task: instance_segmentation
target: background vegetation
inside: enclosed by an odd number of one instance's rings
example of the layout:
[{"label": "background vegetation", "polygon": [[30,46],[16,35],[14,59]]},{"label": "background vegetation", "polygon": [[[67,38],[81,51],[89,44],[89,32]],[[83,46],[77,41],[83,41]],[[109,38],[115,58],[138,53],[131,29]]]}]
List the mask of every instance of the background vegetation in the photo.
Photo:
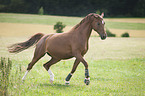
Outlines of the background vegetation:
[{"label": "background vegetation", "polygon": [[126,32],[122,34],[121,37],[129,37],[129,33]]},{"label": "background vegetation", "polygon": [[[83,96],[109,96],[107,95],[114,96],[144,96],[145,84],[145,70],[144,72],[145,66],[145,42],[144,44],[145,38],[145,28],[144,26],[145,22],[145,18],[105,18],[106,26],[111,32],[116,34],[117,37],[109,37],[105,40],[101,40],[97,33],[93,31],[91,36],[89,40],[89,48],[88,53],[84,56],[89,65],[90,74],[91,82],[89,86],[86,86],[83,81],[84,81],[84,67],[81,62],[78,67],[70,82],[70,86],[65,86],[64,81],[66,77],[71,70],[72,66],[73,66],[74,58],[66,61],[62,61],[52,66],[51,69],[55,75],[55,80],[53,86],[49,82],[49,75],[47,71],[43,68],[43,64],[47,62],[50,58],[48,55],[44,56],[33,68],[29,73],[24,83],[21,82],[21,77],[25,74],[27,66],[33,57],[34,47],[32,47],[20,53],[16,54],[10,54],[7,50],[7,46],[15,43],[24,41],[33,35],[39,32],[46,33],[44,34],[55,33],[53,27],[58,21],[62,22],[67,25],[64,30],[64,33],[68,31],[75,25],[80,22],[82,18],[78,17],[72,17],[45,15],[46,16],[41,15],[15,14],[9,14],[1,13],[0,16],[0,57],[10,58],[12,62],[11,72],[9,76],[9,80],[8,93],[11,96],[33,96],[31,95],[40,96],[78,96],[76,95]],[[129,31],[130,38],[120,38],[121,34]]]},{"label": "background vegetation", "polygon": [[107,37],[116,37],[116,35],[112,33],[111,33],[109,29],[106,29]]},{"label": "background vegetation", "polygon": [[61,22],[57,22],[54,26],[54,30],[56,30],[56,33],[62,33],[63,31],[63,27],[64,29],[66,25],[65,25]]},{"label": "background vegetation", "polygon": [[0,95],[3,96],[8,96],[9,92],[8,93],[8,88],[11,82],[9,82],[9,77],[12,65],[12,63],[10,59],[7,59],[3,57],[1,57],[0,62]]},{"label": "background vegetation", "polygon": [[107,0],[109,1],[103,0],[71,0],[73,1],[69,0],[0,0],[0,12],[20,13],[42,14],[56,15],[75,16],[84,16],[91,12],[95,13],[95,12],[99,13],[101,12],[105,12],[105,16],[110,17],[119,16],[123,16],[133,17],[131,16],[140,17],[144,17],[145,15],[145,8],[144,3],[145,5],[145,0]]}]

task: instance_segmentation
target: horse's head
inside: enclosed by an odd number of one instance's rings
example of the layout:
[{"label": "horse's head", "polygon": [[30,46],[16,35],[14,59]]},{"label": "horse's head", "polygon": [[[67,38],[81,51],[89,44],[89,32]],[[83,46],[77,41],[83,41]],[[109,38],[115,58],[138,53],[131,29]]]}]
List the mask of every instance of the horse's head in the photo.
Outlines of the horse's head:
[{"label": "horse's head", "polygon": [[102,15],[93,14],[92,17],[92,24],[91,22],[92,27],[96,32],[97,30],[97,32],[100,36],[102,40],[106,39],[107,35],[104,27],[105,23],[103,19],[104,13],[100,14]]}]

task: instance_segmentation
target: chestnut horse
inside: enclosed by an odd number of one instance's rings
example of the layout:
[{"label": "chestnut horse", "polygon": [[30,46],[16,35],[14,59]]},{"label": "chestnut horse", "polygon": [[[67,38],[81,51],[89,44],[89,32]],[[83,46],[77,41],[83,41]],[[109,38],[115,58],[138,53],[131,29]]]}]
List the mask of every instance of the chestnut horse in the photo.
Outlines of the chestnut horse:
[{"label": "chestnut horse", "polygon": [[54,79],[54,75],[50,69],[50,66],[64,59],[69,59],[73,57],[75,57],[76,58],[72,69],[70,73],[68,75],[65,80],[66,80],[65,84],[69,84],[69,81],[76,69],[79,63],[81,62],[84,64],[85,68],[85,79],[84,81],[87,86],[90,82],[90,79],[88,67],[88,64],[83,57],[86,53],[88,50],[88,41],[91,34],[93,28],[99,35],[103,41],[107,36],[107,35],[104,28],[105,23],[103,19],[104,13],[103,13],[100,15],[93,13],[90,14],[88,14],[80,23],[73,27],[70,31],[66,33],[62,33],[45,35],[41,33],[38,33],[31,37],[28,41],[20,43],[15,44],[9,47],[9,52],[12,53],[17,53],[26,49],[35,44],[36,44],[36,48],[34,54],[34,56],[32,60],[29,64],[27,68],[27,70],[22,80],[25,80],[25,78],[28,73],[32,68],[37,61],[47,53],[50,57],[51,55],[51,60],[46,63],[43,65],[44,67],[48,72],[50,76],[50,83],[53,83]]}]

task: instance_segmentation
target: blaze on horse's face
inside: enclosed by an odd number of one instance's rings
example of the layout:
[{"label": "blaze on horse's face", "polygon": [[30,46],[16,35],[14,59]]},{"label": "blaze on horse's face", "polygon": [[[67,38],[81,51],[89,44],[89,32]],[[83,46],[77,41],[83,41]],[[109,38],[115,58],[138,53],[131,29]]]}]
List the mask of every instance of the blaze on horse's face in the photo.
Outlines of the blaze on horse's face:
[{"label": "blaze on horse's face", "polygon": [[107,35],[107,34],[104,27],[105,23],[103,19],[104,13],[102,13],[101,16],[94,16],[93,23],[92,21],[92,26],[95,31],[97,31],[97,32],[100,36],[102,40],[106,39]]}]

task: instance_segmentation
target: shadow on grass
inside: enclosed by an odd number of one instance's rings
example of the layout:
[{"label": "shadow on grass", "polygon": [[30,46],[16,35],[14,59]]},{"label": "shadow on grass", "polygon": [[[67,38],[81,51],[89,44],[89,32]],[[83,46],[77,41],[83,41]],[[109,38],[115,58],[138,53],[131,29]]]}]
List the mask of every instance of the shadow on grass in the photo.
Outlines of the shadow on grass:
[{"label": "shadow on grass", "polygon": [[114,79],[108,78],[96,77],[92,77],[91,80],[104,81],[112,81]]},{"label": "shadow on grass", "polygon": [[67,87],[71,87],[73,85],[68,85],[55,83],[54,84],[46,83],[40,83],[39,85],[42,87],[46,87],[50,86],[57,87],[63,87],[63,88]]}]

